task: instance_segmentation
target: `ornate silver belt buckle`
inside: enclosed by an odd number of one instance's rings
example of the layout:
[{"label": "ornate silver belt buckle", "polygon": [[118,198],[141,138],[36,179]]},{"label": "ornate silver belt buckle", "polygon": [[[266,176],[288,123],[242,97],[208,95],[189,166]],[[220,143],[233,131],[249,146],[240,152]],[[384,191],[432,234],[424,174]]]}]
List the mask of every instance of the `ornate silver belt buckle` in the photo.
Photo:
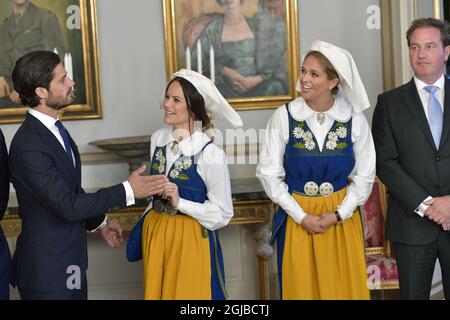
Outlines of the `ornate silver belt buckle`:
[{"label": "ornate silver belt buckle", "polygon": [[178,211],[178,210],[173,207],[170,203],[167,203],[165,207],[165,211],[170,215],[176,215]]},{"label": "ornate silver belt buckle", "polygon": [[322,196],[328,196],[332,194],[334,190],[334,188],[332,184],[328,182],[325,182],[320,185],[319,191]]},{"label": "ornate silver belt buckle", "polygon": [[161,200],[157,200],[154,202],[153,209],[158,213],[162,213],[164,210],[164,206],[165,208],[164,204]]},{"label": "ornate silver belt buckle", "polygon": [[308,181],[304,186],[304,191],[306,195],[313,196],[317,195],[319,189],[318,185],[314,182],[312,181]]}]

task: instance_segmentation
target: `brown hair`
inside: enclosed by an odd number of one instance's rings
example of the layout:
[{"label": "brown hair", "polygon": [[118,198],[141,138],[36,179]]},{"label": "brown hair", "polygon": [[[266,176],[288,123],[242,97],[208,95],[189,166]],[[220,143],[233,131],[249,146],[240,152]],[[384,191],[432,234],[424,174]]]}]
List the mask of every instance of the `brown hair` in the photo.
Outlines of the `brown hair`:
[{"label": "brown hair", "polygon": [[35,51],[27,54],[18,59],[14,67],[12,74],[12,78],[15,90],[19,95],[22,104],[31,108],[34,108],[39,105],[40,99],[35,92],[36,88],[41,87],[48,90],[50,86],[50,83],[53,79],[54,75],[54,71],[58,64],[61,63],[59,56],[53,52],[45,51]]},{"label": "brown hair", "polygon": [[176,77],[167,84],[166,90],[166,94],[170,85],[175,81],[179,83],[182,88],[186,103],[189,114],[192,115],[194,121],[201,121],[203,130],[205,131],[211,127],[212,127],[211,121],[207,114],[204,100],[202,96],[195,87],[192,83],[185,79],[180,77]]},{"label": "brown hair", "polygon": [[318,51],[313,50],[309,52],[308,52],[304,60],[305,60],[310,57],[313,57],[317,59],[324,68],[328,79],[331,80],[338,79],[339,81],[337,85],[332,89],[332,94],[335,95],[337,94],[339,89],[338,86],[340,79],[338,74],[336,70],[332,64],[329,60],[325,55]]},{"label": "brown hair", "polygon": [[448,22],[433,18],[422,18],[414,20],[409,28],[406,33],[407,43],[410,47],[410,40],[413,32],[418,29],[423,28],[435,28],[439,30],[441,34],[441,38],[442,44],[444,48],[450,44],[450,26]]}]

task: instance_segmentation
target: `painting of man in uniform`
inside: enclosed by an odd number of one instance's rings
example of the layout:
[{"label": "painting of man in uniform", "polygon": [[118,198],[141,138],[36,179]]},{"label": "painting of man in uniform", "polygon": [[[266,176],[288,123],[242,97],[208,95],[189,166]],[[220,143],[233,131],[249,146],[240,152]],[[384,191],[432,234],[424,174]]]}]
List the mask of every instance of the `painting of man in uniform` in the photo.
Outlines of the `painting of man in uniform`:
[{"label": "painting of man in uniform", "polygon": [[[16,61],[22,56],[30,52],[43,50],[57,52],[63,61],[70,76],[72,76],[77,84],[75,88],[77,97],[74,104],[81,104],[86,101],[85,90],[83,83],[84,76],[83,55],[81,29],[71,22],[71,6],[78,9],[80,0],[0,0],[0,109],[15,108],[22,108],[19,97],[12,83],[11,74]],[[80,14],[75,9],[74,14]]]},{"label": "painting of man in uniform", "polygon": [[286,45],[287,41],[286,28],[286,0],[178,0],[174,2],[177,25],[178,58],[179,66],[198,71],[212,79],[225,98],[236,98],[270,96],[282,96],[288,94],[288,78]]}]

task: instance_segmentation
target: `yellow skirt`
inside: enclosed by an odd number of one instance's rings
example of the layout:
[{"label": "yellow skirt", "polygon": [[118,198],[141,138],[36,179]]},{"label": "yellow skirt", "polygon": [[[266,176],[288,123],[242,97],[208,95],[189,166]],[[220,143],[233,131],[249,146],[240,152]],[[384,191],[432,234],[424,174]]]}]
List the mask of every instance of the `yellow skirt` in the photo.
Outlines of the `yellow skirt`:
[{"label": "yellow skirt", "polygon": [[173,216],[157,213],[152,210],[145,218],[143,229],[142,241],[144,276],[144,292],[146,300],[211,300],[211,274],[209,240],[202,236],[202,226],[194,219],[185,215],[177,215]]},{"label": "yellow skirt", "polygon": [[[370,293],[368,288],[362,226],[359,211],[354,211],[352,218],[346,220],[341,224],[334,225],[321,234],[310,234],[301,226],[296,223],[287,215],[287,221],[285,242],[282,263],[282,298],[286,300],[297,299],[370,299]],[[310,197],[297,194],[292,195],[307,214],[318,215],[329,212],[334,212],[345,196],[347,187],[327,197]]]}]

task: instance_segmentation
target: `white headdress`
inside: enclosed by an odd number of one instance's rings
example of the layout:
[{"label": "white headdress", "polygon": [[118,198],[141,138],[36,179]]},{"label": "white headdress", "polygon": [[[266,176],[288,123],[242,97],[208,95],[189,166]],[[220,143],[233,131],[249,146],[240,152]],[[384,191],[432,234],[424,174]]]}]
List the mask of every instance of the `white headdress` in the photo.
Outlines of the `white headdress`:
[{"label": "white headdress", "polygon": [[204,76],[194,71],[185,69],[181,69],[173,74],[171,78],[179,77],[183,78],[190,82],[198,91],[204,99],[206,111],[215,117],[224,119],[235,128],[242,127],[243,123],[239,115],[231,106],[222,95],[211,80]]},{"label": "white headdress", "polygon": [[[360,112],[370,107],[370,103],[362,81],[358,72],[357,67],[351,54],[346,50],[320,40],[315,40],[311,46],[310,51],[317,51],[323,54],[332,64],[339,75],[340,81],[338,95],[345,97],[352,105],[355,112]],[[301,87],[298,80],[297,87],[297,91],[301,92]]]}]

